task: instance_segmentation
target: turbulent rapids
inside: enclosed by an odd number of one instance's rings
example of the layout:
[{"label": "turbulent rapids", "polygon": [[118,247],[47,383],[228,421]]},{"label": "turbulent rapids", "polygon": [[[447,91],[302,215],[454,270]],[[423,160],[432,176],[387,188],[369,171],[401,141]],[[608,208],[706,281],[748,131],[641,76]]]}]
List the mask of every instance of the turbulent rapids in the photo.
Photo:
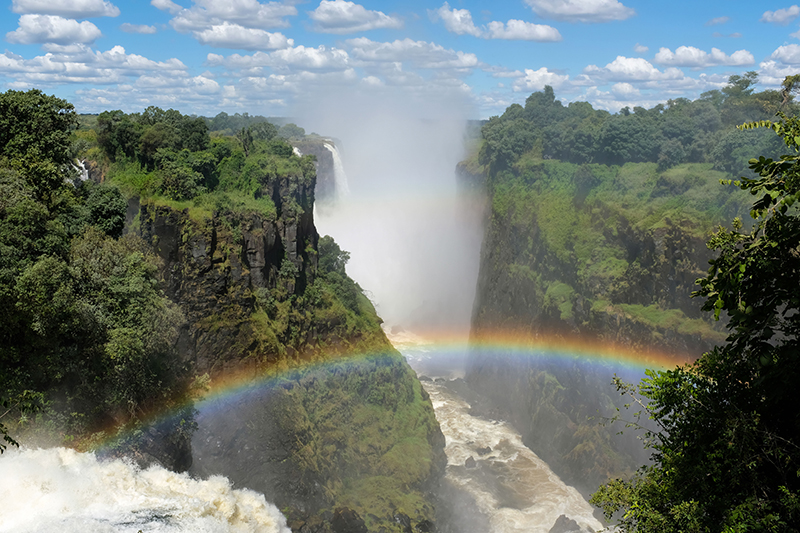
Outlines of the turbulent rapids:
[{"label": "turbulent rapids", "polygon": [[[460,374],[460,368],[463,364],[463,354],[430,357],[425,344],[409,335],[393,336],[392,340],[422,378],[424,387],[431,397],[436,415],[447,442],[445,450],[448,460],[446,477],[450,485],[462,490],[474,503],[492,533],[540,532],[547,533],[562,515],[575,521],[582,531],[602,529],[602,524],[593,516],[592,508],[575,488],[567,485],[539,457],[523,444],[520,434],[509,423],[472,414],[470,404],[465,398],[470,392]],[[471,530],[467,524],[459,524],[466,532]]]},{"label": "turbulent rapids", "polygon": [[101,462],[93,455],[62,448],[36,450],[9,450],[0,457],[0,498],[3,508],[0,518],[0,531],[20,533],[61,533],[70,532],[93,533],[133,533],[145,531],[200,533],[248,532],[289,533],[285,519],[275,506],[267,503],[263,495],[253,491],[233,489],[226,478],[217,476],[201,481],[157,467],[141,470],[130,463],[119,460]]}]

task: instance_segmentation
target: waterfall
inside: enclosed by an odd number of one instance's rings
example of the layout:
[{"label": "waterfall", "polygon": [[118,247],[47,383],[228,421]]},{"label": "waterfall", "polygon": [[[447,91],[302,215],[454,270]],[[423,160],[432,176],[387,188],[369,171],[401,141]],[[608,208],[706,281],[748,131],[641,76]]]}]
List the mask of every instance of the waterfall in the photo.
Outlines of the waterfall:
[{"label": "waterfall", "polygon": [[89,179],[88,170],[85,165],[83,160],[78,160],[77,165],[73,164],[74,168],[79,171],[80,175],[79,180],[83,182]]},{"label": "waterfall", "polygon": [[198,533],[249,532],[290,533],[283,515],[259,493],[245,489],[233,489],[230,482],[221,475],[200,481],[156,466],[143,470],[124,460],[99,461],[94,455],[63,448],[47,449],[7,450],[0,458],[0,499],[3,509],[0,513],[0,531],[23,533],[92,533],[154,531],[173,533]]},{"label": "waterfall", "polygon": [[325,148],[330,151],[333,159],[334,173],[336,199],[341,199],[349,196],[350,193],[347,176],[345,173],[339,152],[332,140],[328,140],[329,142],[324,143]]}]

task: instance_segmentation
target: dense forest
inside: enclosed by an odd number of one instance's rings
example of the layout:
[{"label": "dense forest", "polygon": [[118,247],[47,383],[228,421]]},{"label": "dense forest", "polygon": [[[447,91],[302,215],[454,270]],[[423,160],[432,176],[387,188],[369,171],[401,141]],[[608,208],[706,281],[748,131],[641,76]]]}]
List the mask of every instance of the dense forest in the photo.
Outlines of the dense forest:
[{"label": "dense forest", "polygon": [[[258,490],[280,506],[294,528],[324,529],[343,514],[366,526],[398,530],[397,515],[410,524],[426,524],[435,518],[429,493],[443,472],[443,440],[428,398],[408,365],[387,341],[372,304],[344,270],[349,257],[330,236],[318,236],[312,218],[316,172],[314,155],[298,156],[287,139],[315,141],[292,122],[278,126],[259,116],[221,114],[209,120],[151,106],[139,114],[114,111],[78,116],[69,102],[33,90],[0,93],[0,384],[2,449],[16,443],[62,445],[129,457],[142,464],[159,463],[175,470],[228,475],[232,481]],[[259,444],[270,439],[270,452],[254,464],[234,465],[220,472],[226,458],[207,455],[198,465],[189,443],[197,428],[194,404],[221,375],[280,376],[278,391],[255,409],[268,434],[253,436]],[[241,428],[212,435],[216,438],[244,438]],[[313,369],[313,364],[334,363],[330,371]],[[261,429],[247,420],[241,427]]]},{"label": "dense forest", "polygon": [[[634,386],[615,378],[616,389],[641,410],[629,424],[642,430],[653,461],[632,475],[612,472],[621,457],[602,451],[605,438],[587,418],[610,398],[583,388],[580,395],[565,393],[581,375],[527,361],[505,376],[477,349],[467,381],[494,401],[522,430],[526,443],[566,478],[578,481],[582,472],[602,471],[617,478],[603,484],[592,499],[622,531],[796,531],[800,515],[800,421],[792,388],[798,377],[797,349],[799,216],[797,211],[800,139],[794,98],[798,76],[787,77],[781,91],[755,91],[756,73],[732,76],[725,88],[705,93],[697,100],[676,99],[650,109],[624,109],[613,115],[584,103],[561,104],[549,86],[482,126],[482,139],[468,160],[459,165],[462,178],[484,183],[490,200],[472,334],[476,340],[499,329],[534,338],[545,335],[610,343],[645,355],[654,350],[694,359],[669,371],[649,371],[647,379]],[[503,396],[508,389],[525,391],[522,402],[510,402]],[[544,423],[556,419],[557,432],[543,431]]]},{"label": "dense forest", "polygon": [[[206,120],[152,107],[140,113],[105,112],[96,117],[78,117],[69,102],[34,91],[10,91],[0,96],[2,189],[0,255],[2,334],[2,385],[4,405],[12,412],[48,412],[48,420],[67,435],[81,435],[137,420],[155,403],[180,402],[190,390],[191,370],[175,354],[177,334],[186,317],[157,284],[158,259],[151,248],[131,231],[123,236],[128,198],[134,195],[165,205],[184,207],[182,203],[193,200],[191,211],[201,213],[219,210],[276,217],[273,197],[261,195],[261,186],[274,176],[290,176],[297,182],[314,182],[314,159],[297,157],[281,135],[304,135],[303,130],[291,124],[279,128],[264,120],[219,116],[210,121],[222,127],[241,126],[236,136],[219,135],[211,138]],[[321,242],[314,298],[335,300],[345,314],[359,315],[359,305],[369,305],[358,287],[343,273],[347,255],[328,236]],[[258,294],[261,307],[277,307],[288,295]],[[76,164],[79,158],[87,161],[96,180],[82,180]],[[281,275],[294,280],[298,265],[286,260]],[[300,205],[282,206],[289,216],[300,217]],[[377,328],[361,321],[354,327]]]}]

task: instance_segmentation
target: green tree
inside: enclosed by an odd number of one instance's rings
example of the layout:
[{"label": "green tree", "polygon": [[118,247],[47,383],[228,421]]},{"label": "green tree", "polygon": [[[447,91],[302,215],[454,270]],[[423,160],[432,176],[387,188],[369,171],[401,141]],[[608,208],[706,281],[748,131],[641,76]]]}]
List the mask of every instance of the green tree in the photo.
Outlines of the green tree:
[{"label": "green tree", "polygon": [[[719,228],[708,241],[709,248],[720,251],[695,295],[705,297],[704,310],[729,317],[727,342],[700,357],[695,363],[663,372],[653,372],[635,389],[661,431],[649,434],[653,439],[653,464],[644,467],[630,480],[614,480],[601,487],[591,500],[610,518],[615,516],[622,531],[639,532],[701,531],[705,532],[800,531],[800,415],[795,391],[800,380],[800,289],[800,215],[795,204],[800,196],[800,120],[781,115],[781,121],[745,124],[743,130],[759,126],[774,129],[792,153],[775,160],[763,157],[749,161],[758,178],[742,178],[737,184],[757,197],[751,212],[755,224],[747,231],[737,218],[731,230]],[[636,392],[633,387],[619,383],[624,392]]]},{"label": "green tree", "polygon": [[26,92],[12,90],[0,94],[0,166],[9,166],[17,170],[41,201],[51,202],[53,194],[64,185],[65,178],[69,176],[74,155],[71,149],[70,133],[77,125],[77,118],[72,105],[65,100],[43,94],[40,90],[33,89]]}]

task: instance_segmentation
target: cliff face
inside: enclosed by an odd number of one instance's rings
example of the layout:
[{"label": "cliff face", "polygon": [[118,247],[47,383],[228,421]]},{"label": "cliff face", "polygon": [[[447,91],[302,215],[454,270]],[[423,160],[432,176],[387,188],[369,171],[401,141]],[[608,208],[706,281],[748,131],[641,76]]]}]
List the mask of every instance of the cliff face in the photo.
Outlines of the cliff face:
[{"label": "cliff face", "polygon": [[[270,347],[256,341],[259,337],[253,318],[258,295],[268,295],[275,300],[286,300],[295,295],[301,295],[313,281],[317,265],[316,247],[319,238],[313,223],[314,182],[304,184],[290,178],[271,180],[262,193],[271,198],[277,210],[274,216],[257,213],[213,213],[210,217],[193,215],[187,210],[178,211],[168,206],[145,203],[140,206],[139,232],[146,241],[150,242],[163,263],[160,273],[167,295],[181,306],[188,319],[180,339],[180,351],[194,366],[198,373],[214,373],[241,366],[243,360],[259,352],[274,360],[280,355],[280,344],[272,347],[277,353],[269,353]],[[304,336],[288,343],[280,342],[294,351],[311,340],[313,329],[308,329]]]},{"label": "cliff face", "polygon": [[293,147],[300,151],[304,155],[314,155],[316,159],[317,182],[315,190],[316,199],[320,202],[326,202],[336,198],[336,188],[334,163],[332,153],[326,146],[326,144],[333,145],[333,141],[323,138],[307,137],[301,140],[297,140],[293,141]]},{"label": "cliff face", "polygon": [[[472,340],[509,335],[536,343],[537,339],[578,340],[587,345],[614,346],[627,353],[640,353],[643,359],[653,354],[674,354],[676,361],[697,356],[725,338],[724,326],[700,311],[701,302],[690,298],[697,278],[704,276],[711,254],[705,245],[705,235],[717,220],[731,216],[739,204],[709,168],[689,165],[658,173],[655,164],[626,165],[622,167],[572,164],[523,158],[511,170],[485,177],[489,205],[471,331]],[[588,493],[611,476],[617,476],[643,463],[646,457],[631,431],[621,440],[614,435],[619,428],[600,427],[597,414],[609,416],[624,403],[609,382],[619,368],[576,361],[567,363],[475,346],[466,378],[470,384],[516,425],[528,446],[548,462],[559,475]],[[482,181],[473,163],[459,166],[463,181],[474,184]],[[626,380],[637,381],[641,376],[632,373]]]},{"label": "cliff face", "polygon": [[[403,521],[423,529],[431,526],[434,515],[432,490],[445,472],[444,441],[429,400],[406,361],[388,344],[372,305],[351,280],[320,270],[319,238],[313,223],[314,182],[281,176],[267,181],[259,194],[271,198],[275,212],[236,211],[210,212],[194,208],[178,209],[163,202],[133,200],[129,207],[130,228],[149,242],[163,262],[159,272],[166,294],[181,307],[187,319],[179,340],[179,354],[196,375],[210,374],[212,383],[224,374],[271,376],[270,386],[226,404],[200,412],[199,429],[192,440],[193,472],[199,475],[224,474],[236,484],[263,492],[289,516],[295,530],[328,531],[343,517],[374,530],[400,531]],[[368,359],[353,358],[350,354],[373,354]]]}]

